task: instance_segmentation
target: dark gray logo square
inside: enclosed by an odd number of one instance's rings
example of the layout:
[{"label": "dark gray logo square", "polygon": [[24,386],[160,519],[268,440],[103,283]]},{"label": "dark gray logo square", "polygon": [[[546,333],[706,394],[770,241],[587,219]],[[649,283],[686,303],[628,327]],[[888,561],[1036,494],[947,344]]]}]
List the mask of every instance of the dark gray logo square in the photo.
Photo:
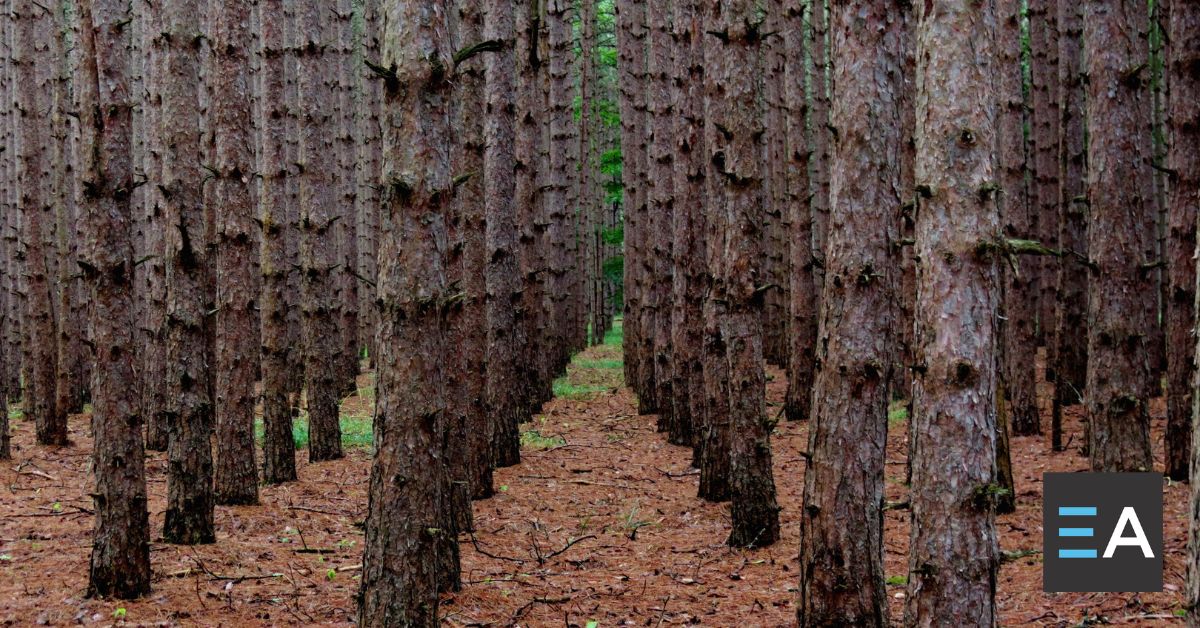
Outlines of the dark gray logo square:
[{"label": "dark gray logo square", "polygon": [[1163,518],[1162,475],[1153,473],[1045,473],[1044,478],[1043,526],[1044,564],[1043,568],[1044,590],[1048,592],[1140,592],[1161,591],[1163,586]]}]

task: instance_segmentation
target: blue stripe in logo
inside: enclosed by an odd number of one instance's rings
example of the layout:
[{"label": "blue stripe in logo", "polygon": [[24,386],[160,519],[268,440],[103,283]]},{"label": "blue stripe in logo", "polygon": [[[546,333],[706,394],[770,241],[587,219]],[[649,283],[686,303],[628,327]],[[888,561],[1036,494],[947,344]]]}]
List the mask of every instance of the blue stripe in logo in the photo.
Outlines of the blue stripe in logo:
[{"label": "blue stripe in logo", "polygon": [[1093,549],[1059,549],[1058,553],[1058,557],[1063,559],[1078,558],[1097,558],[1097,550]]},{"label": "blue stripe in logo", "polygon": [[1058,516],[1096,516],[1097,512],[1096,507],[1088,506],[1086,507],[1058,507]]},{"label": "blue stripe in logo", "polygon": [[1059,528],[1058,532],[1058,536],[1063,537],[1092,537],[1094,532],[1093,528]]}]

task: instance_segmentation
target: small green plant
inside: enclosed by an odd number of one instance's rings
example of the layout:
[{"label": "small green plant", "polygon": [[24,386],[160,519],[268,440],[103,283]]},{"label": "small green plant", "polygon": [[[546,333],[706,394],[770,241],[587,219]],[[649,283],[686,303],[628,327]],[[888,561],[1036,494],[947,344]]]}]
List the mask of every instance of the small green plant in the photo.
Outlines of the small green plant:
[{"label": "small green plant", "polygon": [[529,430],[522,433],[520,439],[522,447],[539,450],[545,450],[560,446],[565,445],[566,441],[560,436],[543,436],[538,430]]},{"label": "small green plant", "polygon": [[337,573],[336,569],[331,568],[326,571],[325,577],[328,581],[332,581],[336,579]]},{"label": "small green plant", "polygon": [[119,620],[125,618],[127,614],[126,608],[122,607],[117,607],[112,613],[112,617]]},{"label": "small green plant", "polygon": [[356,541],[348,539],[344,539],[337,542],[337,547],[342,549],[346,549],[351,548],[356,544]]},{"label": "small green plant", "polygon": [[890,586],[899,586],[906,585],[908,581],[907,576],[901,575],[894,576],[890,576],[886,578],[886,584]]}]

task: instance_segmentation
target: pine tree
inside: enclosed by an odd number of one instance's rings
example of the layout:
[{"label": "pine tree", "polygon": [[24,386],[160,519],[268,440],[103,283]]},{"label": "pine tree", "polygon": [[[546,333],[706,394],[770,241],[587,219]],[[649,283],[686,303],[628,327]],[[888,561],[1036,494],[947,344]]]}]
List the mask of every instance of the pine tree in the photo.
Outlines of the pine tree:
[{"label": "pine tree", "polygon": [[998,250],[983,244],[993,241],[1000,228],[994,198],[997,186],[995,107],[998,100],[993,78],[998,70],[994,9],[988,4],[970,4],[947,0],[932,0],[917,5],[916,56],[918,60],[915,175],[920,204],[916,227],[916,253],[919,259],[916,334],[916,379],[912,425],[916,435],[912,468],[912,528],[905,624],[910,626],[995,625],[995,593],[999,560],[993,510],[995,459],[996,314],[999,303]]},{"label": "pine tree", "polygon": [[881,626],[888,624],[883,565],[882,497],[889,402],[897,342],[894,334],[897,254],[893,244],[898,239],[895,209],[900,203],[899,168],[902,142],[899,105],[902,9],[892,0],[882,0],[863,5],[836,5],[829,16],[834,34],[830,44],[833,92],[830,122],[837,131],[831,164],[829,234],[826,244],[825,282],[821,304],[808,467],[801,518],[800,626],[850,625]]}]

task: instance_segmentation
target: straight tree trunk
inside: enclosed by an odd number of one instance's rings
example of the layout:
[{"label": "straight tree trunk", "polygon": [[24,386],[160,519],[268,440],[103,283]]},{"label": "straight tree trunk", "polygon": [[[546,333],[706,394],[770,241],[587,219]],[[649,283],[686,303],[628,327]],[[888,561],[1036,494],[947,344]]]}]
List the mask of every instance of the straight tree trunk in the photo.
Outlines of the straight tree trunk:
[{"label": "straight tree trunk", "polygon": [[1051,437],[1053,450],[1059,451],[1063,449],[1061,416],[1062,406],[1082,404],[1087,375],[1087,297],[1089,270],[1085,263],[1088,258],[1087,225],[1087,199],[1085,187],[1086,150],[1085,141],[1085,94],[1081,52],[1083,3],[1059,2],[1059,87],[1062,100],[1059,136],[1059,245],[1064,254],[1057,279],[1058,318],[1055,339],[1058,348],[1053,352],[1054,388]]},{"label": "straight tree trunk", "polygon": [[[996,79],[998,88],[997,153],[1001,190],[997,197],[1004,236],[1011,239],[1039,240],[1037,213],[1041,208],[1032,207],[1026,182],[1025,110],[1022,53],[1022,0],[1003,0],[997,3],[999,74]],[[1038,276],[1042,264],[1039,258],[1024,257],[1009,264],[1003,269],[1004,285],[1003,351],[1001,358],[1001,376],[1012,432],[1018,436],[1041,433],[1036,394]]]},{"label": "straight tree trunk", "polygon": [[449,418],[443,370],[447,359],[444,312],[452,291],[446,283],[443,255],[447,239],[445,221],[451,197],[451,122],[449,108],[452,45],[444,0],[382,0],[382,67],[388,68],[384,107],[384,179],[387,183],[382,207],[376,299],[380,322],[376,342],[379,353],[375,430],[376,453],[371,473],[362,578],[358,607],[359,626],[438,626],[438,593],[442,579],[440,553],[457,546],[443,542],[448,533],[444,527],[450,499],[446,457],[461,453],[446,451],[440,442]]},{"label": "straight tree trunk", "polygon": [[623,196],[622,200],[624,237],[623,246],[623,318],[624,372],[625,380],[639,397],[639,413],[644,393],[642,386],[641,333],[639,325],[641,318],[641,254],[640,247],[645,189],[641,186],[645,161],[644,155],[642,75],[644,71],[644,29],[645,9],[643,3],[614,3],[617,14],[617,42],[620,97],[621,139],[623,164],[622,175]]},{"label": "straight tree trunk", "polygon": [[131,599],[150,593],[150,540],[141,415],[135,378],[136,333],[133,278],[136,213],[129,194],[134,185],[132,138],[132,97],[129,78],[132,52],[128,1],[86,0],[79,4],[81,63],[79,77],[86,80],[77,84],[82,145],[92,148],[80,154],[80,175],[88,192],[81,198],[87,219],[80,230],[85,239],[83,272],[89,291],[97,363],[92,424],[94,436],[93,468],[96,476],[96,490],[93,496],[96,516],[87,596]]},{"label": "straight tree trunk", "polygon": [[[525,343],[521,348],[521,377],[524,381],[523,399],[527,413],[532,414],[542,401],[544,378],[542,366],[548,334],[542,286],[545,276],[544,270],[543,227],[540,219],[541,193],[539,187],[540,165],[541,112],[538,78],[541,62],[537,45],[540,20],[537,2],[532,0],[516,0],[514,11],[516,21],[514,54],[516,70],[515,93],[515,109],[516,125],[513,156],[515,175],[514,191],[519,231],[519,252],[522,289],[517,317],[524,330]],[[508,459],[516,459],[512,452],[509,444]]]},{"label": "straight tree trunk", "polygon": [[[1171,5],[1168,18],[1169,58],[1168,66],[1172,81],[1168,104],[1168,117],[1171,121],[1172,138],[1169,144],[1168,167],[1175,173],[1170,200],[1171,206],[1190,205],[1194,214],[1200,207],[1200,181],[1197,174],[1200,163],[1196,140],[1200,129],[1200,41],[1200,4],[1177,2]],[[1195,420],[1196,413],[1200,411],[1200,397],[1192,396],[1192,439],[1190,451],[1190,523],[1186,606],[1188,610],[1187,625],[1192,628],[1200,625],[1200,421]],[[1200,352],[1200,343],[1193,339],[1191,343]],[[1193,386],[1200,384],[1199,379],[1192,382]]]},{"label": "straight tree trunk", "polygon": [[[704,289],[704,339],[702,347],[702,361],[704,392],[704,411],[699,439],[700,447],[698,458],[700,472],[698,496],[708,501],[719,502],[730,500],[732,491],[730,476],[731,443],[729,369],[726,340],[722,323],[727,314],[728,302],[725,296],[724,271],[726,261],[724,252],[728,235],[727,197],[726,184],[729,141],[724,130],[732,109],[725,99],[723,82],[726,78],[724,41],[727,37],[708,27],[703,41],[704,75],[704,139],[706,168],[705,211],[707,222],[705,234],[707,265]],[[705,23],[719,28],[724,25],[724,7],[719,3],[710,3],[704,15]]]},{"label": "straight tree trunk", "polygon": [[302,332],[305,355],[304,384],[309,422],[309,461],[315,462],[339,459],[342,455],[338,400],[341,392],[339,378],[343,370],[338,363],[342,338],[333,298],[337,280],[334,274],[339,262],[337,250],[337,224],[341,218],[336,177],[337,167],[335,146],[337,125],[332,109],[336,97],[329,78],[329,63],[337,58],[327,50],[336,34],[330,22],[329,7],[319,0],[298,0],[296,22],[297,80],[300,123],[298,154],[300,167],[301,287]]},{"label": "straight tree trunk", "polygon": [[[9,222],[16,213],[16,205],[13,201],[16,188],[16,177],[13,156],[13,123],[14,119],[13,98],[12,64],[10,56],[0,67],[0,112],[0,137],[7,148],[0,153],[0,181],[3,187],[0,191],[0,460],[11,460],[11,449],[8,412],[9,374],[12,364],[8,343],[8,335],[15,322],[10,315],[9,304],[14,298],[11,287],[16,267],[11,263],[10,250],[12,246],[8,236]],[[0,5],[0,43],[11,51],[12,23],[11,14],[12,0],[4,0]]]},{"label": "straight tree trunk", "polygon": [[675,153],[673,186],[676,204],[672,228],[674,267],[671,307],[674,405],[671,441],[694,447],[698,442],[697,420],[704,410],[703,373],[700,360],[703,337],[704,282],[707,269],[704,234],[705,214],[704,104],[703,11],[696,0],[673,0],[673,36],[676,43],[673,72],[674,79],[675,125],[672,135]]},{"label": "straight tree trunk", "polygon": [[1168,209],[1169,224],[1168,255],[1167,261],[1170,284],[1166,324],[1168,357],[1166,459],[1166,475],[1175,481],[1187,481],[1190,475],[1194,399],[1193,384],[1197,382],[1196,361],[1192,331],[1196,323],[1196,267],[1194,259],[1198,210],[1200,206],[1200,58],[1200,7],[1196,3],[1176,2],[1170,6],[1168,39],[1170,85],[1167,117],[1170,121],[1170,148],[1167,167],[1172,176]]},{"label": "straight tree trunk", "polygon": [[903,8],[894,0],[878,0],[865,4],[835,5],[830,17],[833,96],[830,123],[838,132],[830,168],[831,209],[826,247],[826,278],[821,303],[808,463],[801,516],[799,625],[804,626],[852,625],[879,626],[888,625],[883,563],[883,511],[884,469],[890,395],[896,354],[895,317],[899,260],[896,208],[900,205],[901,113],[899,106],[902,54]]},{"label": "straight tree trunk", "polygon": [[50,259],[55,253],[53,230],[55,215],[53,192],[49,184],[53,166],[47,140],[51,135],[51,78],[56,60],[50,43],[55,40],[53,14],[33,0],[15,0],[13,10],[14,45],[13,50],[15,101],[18,116],[18,209],[21,221],[19,250],[24,266],[23,357],[25,376],[25,390],[22,396],[25,416],[33,420],[38,444],[62,446],[68,444],[68,428],[65,414],[58,412],[55,396],[55,378],[58,353],[55,314],[56,286],[52,285],[53,268]]},{"label": "straight tree trunk", "polygon": [[202,188],[204,177],[200,141],[201,120],[199,106],[200,55],[194,40],[201,27],[201,8],[197,0],[165,0],[159,4],[161,27],[158,77],[162,103],[158,144],[163,147],[161,182],[165,219],[164,237],[167,296],[167,379],[165,418],[168,431],[168,492],[163,537],[169,543],[198,544],[215,542],[213,478],[213,466],[210,439],[213,430],[214,408],[207,378],[211,327],[205,322],[208,315],[207,284],[210,262]]},{"label": "straight tree trunk", "polygon": [[1150,113],[1148,87],[1147,7],[1144,3],[1095,0],[1085,4],[1084,33],[1087,85],[1088,155],[1089,257],[1093,265],[1089,295],[1087,413],[1091,431],[1089,447],[1093,471],[1151,471],[1152,465],[1147,392],[1157,369],[1151,366],[1150,329],[1157,324],[1157,300],[1150,297],[1155,285],[1145,266],[1156,258],[1150,159]]},{"label": "straight tree trunk", "polygon": [[254,504],[258,502],[254,433],[256,362],[255,349],[260,330],[258,317],[254,225],[255,214],[249,178],[256,169],[252,117],[250,59],[252,2],[210,2],[212,50],[210,78],[212,83],[211,116],[215,145],[212,173],[212,199],[216,203],[217,239],[215,246],[217,285],[215,368],[216,453],[214,471],[216,502],[223,505]]},{"label": "straight tree trunk", "polygon": [[829,166],[829,154],[832,135],[829,123],[830,103],[828,77],[828,19],[827,0],[810,0],[809,52],[811,65],[809,79],[811,104],[809,125],[810,133],[810,203],[813,225],[814,252],[818,262],[815,267],[818,288],[824,285],[824,255],[830,199],[829,192],[830,171]]},{"label": "straight tree trunk", "polygon": [[[1031,91],[1030,141],[1029,149],[1030,161],[1028,170],[1031,174],[1030,207],[1039,240],[1048,248],[1057,249],[1059,182],[1057,121],[1060,117],[1060,101],[1058,75],[1058,0],[1028,0]],[[1054,345],[1053,337],[1057,306],[1055,281],[1058,258],[1045,256],[1030,260],[1036,269],[1036,280],[1030,285],[1038,291],[1027,300],[1037,302],[1038,336],[1052,356]],[[1030,434],[1018,420],[1022,418],[1015,406],[1012,425],[1015,434]]]},{"label": "straight tree trunk", "polygon": [[295,303],[287,284],[292,265],[288,257],[286,238],[293,226],[289,220],[287,187],[291,176],[291,168],[286,158],[286,137],[288,133],[287,90],[285,67],[292,53],[287,47],[290,13],[284,10],[284,0],[260,0],[259,8],[261,71],[258,78],[260,145],[259,189],[258,194],[261,241],[260,269],[262,274],[261,336],[262,406],[264,430],[263,441],[263,481],[275,484],[297,480],[292,417],[293,410],[288,379],[289,368],[298,361],[288,340],[288,313]]},{"label": "straight tree trunk", "polygon": [[[674,150],[672,139],[674,132],[674,113],[671,99],[672,49],[669,0],[648,0],[647,5],[647,20],[649,52],[646,73],[646,91],[652,140],[648,157],[648,175],[651,181],[648,208],[647,234],[651,243],[644,272],[649,283],[642,322],[653,366],[653,407],[659,416],[657,428],[670,434],[674,423],[670,326],[672,271],[671,225],[674,208],[673,171]],[[673,444],[681,445],[690,443],[672,439]]]},{"label": "straight tree trunk", "polygon": [[778,509],[772,472],[770,442],[771,421],[766,415],[762,343],[763,298],[757,281],[762,275],[763,220],[762,171],[762,118],[759,108],[758,75],[762,37],[754,18],[754,4],[749,0],[722,0],[712,24],[721,29],[723,45],[719,64],[711,67],[714,82],[727,97],[710,114],[727,139],[713,150],[719,150],[719,200],[713,209],[724,214],[724,273],[714,294],[727,302],[727,310],[719,322],[725,343],[729,382],[730,466],[732,530],[727,544],[737,547],[761,547],[773,544],[779,537]]},{"label": "straight tree trunk", "polygon": [[357,391],[357,378],[360,368],[361,346],[359,342],[358,279],[354,271],[358,255],[357,250],[358,242],[355,198],[358,193],[355,174],[357,158],[356,151],[355,124],[357,91],[353,76],[362,65],[356,62],[353,19],[356,5],[361,4],[352,0],[338,0],[333,14],[335,34],[335,58],[337,63],[335,96],[335,110],[336,192],[337,213],[341,217],[336,226],[339,265],[335,272],[337,314],[340,338],[337,350],[340,371],[339,396]]},{"label": "straight tree trunk", "polygon": [[569,358],[572,324],[571,297],[571,263],[568,242],[573,236],[572,216],[573,208],[569,203],[571,174],[570,145],[572,121],[572,95],[569,60],[571,53],[571,27],[567,20],[568,0],[545,0],[550,85],[548,95],[549,156],[550,160],[545,200],[549,221],[547,235],[549,248],[547,294],[550,312],[551,351],[554,357],[554,373],[560,371]]},{"label": "straight tree trunk", "polygon": [[579,0],[580,58],[579,62],[580,88],[579,158],[579,203],[580,275],[583,292],[582,298],[588,346],[599,344],[601,324],[596,293],[599,278],[595,271],[598,252],[598,209],[599,197],[597,193],[598,162],[595,148],[598,142],[597,100],[598,80],[596,69],[596,4],[594,0]]},{"label": "straight tree trunk", "polygon": [[992,6],[933,0],[917,5],[916,181],[921,203],[916,226],[916,251],[919,258],[916,331],[917,361],[912,428],[916,433],[912,471],[912,526],[905,624],[911,626],[971,625],[988,627],[996,623],[995,593],[999,557],[994,522],[996,431],[996,315],[1000,299],[998,268],[999,251],[989,246],[1000,230],[994,196],[997,186],[995,107],[998,101],[994,80],[997,68],[996,21]]},{"label": "straight tree trunk", "polygon": [[[788,421],[804,420],[810,416],[818,322],[818,292],[815,273],[817,252],[813,248],[813,219],[810,190],[809,151],[807,70],[805,54],[792,53],[786,56],[784,72],[786,111],[787,156],[788,248],[789,266],[788,384],[784,410]],[[790,1],[786,7],[785,48],[795,51],[803,51],[805,38],[804,9],[799,2]]]},{"label": "straight tree trunk", "polygon": [[485,411],[479,425],[469,426],[469,438],[484,439],[468,446],[472,497],[489,497],[492,493],[490,435],[506,462],[519,462],[519,425],[525,416],[517,365],[520,348],[525,344],[525,329],[518,317],[522,289],[517,246],[514,113],[515,72],[513,39],[514,21],[512,0],[487,0],[484,9],[483,40],[505,42],[501,50],[490,53],[483,59],[486,79],[483,170],[486,265],[485,323],[486,335]]},{"label": "straight tree trunk", "polygon": [[[785,233],[788,216],[785,211],[786,171],[785,85],[782,81],[787,54],[784,29],[785,12],[783,0],[771,0],[764,4],[764,26],[767,33],[762,46],[763,73],[762,78],[764,125],[764,162],[763,169],[765,222],[764,229],[764,283],[770,287],[764,292],[764,332],[763,347],[765,359],[770,363],[786,368],[787,352],[786,315],[788,284],[785,266],[787,255]],[[801,49],[797,49],[797,56],[802,58]]]},{"label": "straight tree trunk", "polygon": [[[380,104],[382,97],[382,81],[366,73],[364,64],[360,62],[356,73],[359,90],[358,117],[358,147],[357,174],[358,188],[355,197],[358,240],[357,253],[357,273],[362,278],[374,283],[376,275],[375,264],[380,192]],[[362,10],[361,59],[377,63],[379,59],[379,0],[364,0]],[[375,324],[371,290],[365,285],[360,285],[358,290],[359,346],[366,347],[370,361],[374,363],[375,353],[373,342]]]}]

